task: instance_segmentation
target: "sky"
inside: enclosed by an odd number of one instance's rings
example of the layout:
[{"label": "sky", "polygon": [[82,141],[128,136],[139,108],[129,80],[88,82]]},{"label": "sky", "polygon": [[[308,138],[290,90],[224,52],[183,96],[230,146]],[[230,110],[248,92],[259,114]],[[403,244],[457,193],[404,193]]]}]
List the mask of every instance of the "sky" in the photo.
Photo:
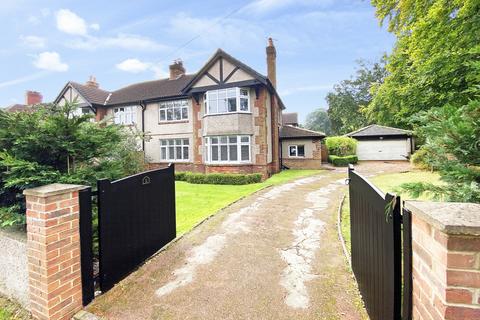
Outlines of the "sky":
[{"label": "sky", "polygon": [[325,96],[339,81],[350,78],[355,72],[357,60],[377,61],[384,53],[390,53],[395,38],[379,25],[369,1],[353,0],[264,0],[196,1],[192,0],[72,1],[9,0],[0,2],[1,37],[3,45],[0,49],[0,107],[23,102],[26,89],[42,92],[45,102],[53,101],[67,81],[86,82],[91,74],[95,76],[102,89],[115,90],[132,83],[162,78],[168,76],[168,66],[175,59],[181,58],[188,73],[197,72],[219,47],[261,73],[266,74],[265,48],[268,36],[274,39],[277,52],[277,88],[288,112],[298,112],[302,123],[308,113],[318,108],[327,108]]}]

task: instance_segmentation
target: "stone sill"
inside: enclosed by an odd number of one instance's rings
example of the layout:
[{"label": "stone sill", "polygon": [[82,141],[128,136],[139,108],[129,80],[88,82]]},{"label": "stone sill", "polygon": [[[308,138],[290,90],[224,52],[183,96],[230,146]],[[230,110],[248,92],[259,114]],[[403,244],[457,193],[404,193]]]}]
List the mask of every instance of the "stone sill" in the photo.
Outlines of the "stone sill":
[{"label": "stone sill", "polygon": [[442,202],[420,201],[409,201],[405,201],[405,207],[411,211],[417,217],[429,223],[439,230],[447,234],[454,235],[480,236],[480,204],[468,203]]}]

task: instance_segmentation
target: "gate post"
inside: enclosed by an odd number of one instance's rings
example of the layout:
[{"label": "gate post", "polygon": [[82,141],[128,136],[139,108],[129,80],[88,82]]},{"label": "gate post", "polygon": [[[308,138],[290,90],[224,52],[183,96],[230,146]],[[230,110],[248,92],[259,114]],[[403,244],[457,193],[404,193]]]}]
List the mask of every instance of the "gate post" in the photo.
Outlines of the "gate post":
[{"label": "gate post", "polygon": [[80,258],[79,223],[79,204],[78,191],[85,188],[84,186],[63,184],[51,184],[45,186],[25,190],[27,213],[26,211],[27,227],[27,248],[31,314],[37,319],[48,320],[69,318],[82,308],[82,292]]}]

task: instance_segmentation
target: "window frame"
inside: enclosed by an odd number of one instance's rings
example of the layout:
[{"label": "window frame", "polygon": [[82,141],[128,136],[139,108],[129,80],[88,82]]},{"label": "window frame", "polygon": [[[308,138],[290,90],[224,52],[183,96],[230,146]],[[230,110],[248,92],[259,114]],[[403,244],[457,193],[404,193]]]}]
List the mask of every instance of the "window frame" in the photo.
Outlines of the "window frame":
[{"label": "window frame", "polygon": [[[159,139],[160,149],[160,162],[190,162],[190,138],[168,138],[166,139]],[[177,158],[177,153],[178,149],[176,148],[180,148],[181,158]],[[173,158],[170,158],[170,151],[173,147]],[[187,158],[184,158],[185,150],[187,151]],[[163,158],[163,152],[165,149],[165,158]],[[176,142],[180,140],[180,145]],[[173,141],[173,144],[170,144],[170,141]],[[162,143],[165,142],[165,144]]]},{"label": "window frame", "polygon": [[[205,115],[233,114],[234,113],[251,113],[250,88],[246,87],[232,87],[228,88],[224,88],[211,90],[205,92],[204,97],[204,107]],[[228,99],[234,97],[229,95],[229,91],[234,89],[235,91],[236,111],[228,111]],[[219,112],[219,101],[221,101],[221,98],[219,98],[219,93],[224,91],[225,95],[225,103],[226,111]],[[210,112],[210,101],[216,101],[216,112]],[[247,99],[247,110],[241,110],[241,103],[242,99]],[[215,94],[217,99],[211,99],[210,97]],[[247,94],[246,95],[242,94],[242,90],[246,90]]]},{"label": "window frame", "polygon": [[[207,164],[252,164],[252,144],[251,146],[252,138],[250,135],[221,135],[219,136],[208,136],[204,138],[205,162]],[[236,146],[236,152],[237,160],[230,160],[231,146]],[[242,147],[248,146],[248,160],[242,160]],[[221,147],[226,145],[227,153],[227,160],[222,160],[222,152]],[[217,160],[212,160],[212,151],[214,146],[218,146],[217,155]],[[232,138],[236,138],[236,142],[230,142]],[[242,138],[248,138],[248,142],[242,140]],[[221,142],[222,138],[226,138],[225,142]],[[212,142],[213,139],[217,139],[217,143]]]},{"label": "window frame", "polygon": [[[293,145],[288,145],[288,157],[291,158],[305,158],[305,145],[303,144],[291,144]],[[301,156],[298,155],[298,150],[300,146],[303,147],[303,155]],[[294,148],[295,150],[295,155],[292,156],[290,150],[291,152],[291,148]]]},{"label": "window frame", "polygon": [[[158,103],[158,119],[159,123],[169,123],[178,122],[189,121],[190,112],[189,109],[189,99],[179,99],[177,100],[172,100],[162,101]],[[175,109],[180,109],[180,119],[174,119],[175,115]],[[171,120],[168,120],[168,114],[169,114],[168,110],[171,110],[172,118]],[[166,119],[162,120],[162,110]],[[186,117],[184,117],[183,109],[187,110],[186,111]],[[181,105],[174,105],[177,103],[184,103]]]},{"label": "window frame", "polygon": [[[119,106],[113,108],[113,118],[114,124],[121,125],[129,126],[134,125],[136,124],[137,108],[137,106]],[[131,120],[128,124],[127,122],[127,115],[131,116]],[[121,112],[120,109],[125,109]]]}]

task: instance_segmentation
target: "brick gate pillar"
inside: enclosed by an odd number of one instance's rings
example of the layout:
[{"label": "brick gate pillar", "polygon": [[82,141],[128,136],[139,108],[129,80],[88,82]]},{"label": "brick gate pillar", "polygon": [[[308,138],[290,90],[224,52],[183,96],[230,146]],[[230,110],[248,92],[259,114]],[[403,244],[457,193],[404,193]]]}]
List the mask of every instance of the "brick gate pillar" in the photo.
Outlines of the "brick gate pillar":
[{"label": "brick gate pillar", "polygon": [[27,213],[26,211],[27,227],[27,248],[31,314],[37,319],[53,320],[60,319],[69,319],[82,308],[82,290],[81,281],[79,227],[79,204],[78,191],[84,188],[84,186],[61,184],[52,184],[44,186],[25,190]]},{"label": "brick gate pillar", "polygon": [[464,203],[454,203],[407,201],[404,206],[412,212],[412,243],[413,263],[412,267],[413,279],[413,320],[443,320],[480,319],[480,204]]}]

